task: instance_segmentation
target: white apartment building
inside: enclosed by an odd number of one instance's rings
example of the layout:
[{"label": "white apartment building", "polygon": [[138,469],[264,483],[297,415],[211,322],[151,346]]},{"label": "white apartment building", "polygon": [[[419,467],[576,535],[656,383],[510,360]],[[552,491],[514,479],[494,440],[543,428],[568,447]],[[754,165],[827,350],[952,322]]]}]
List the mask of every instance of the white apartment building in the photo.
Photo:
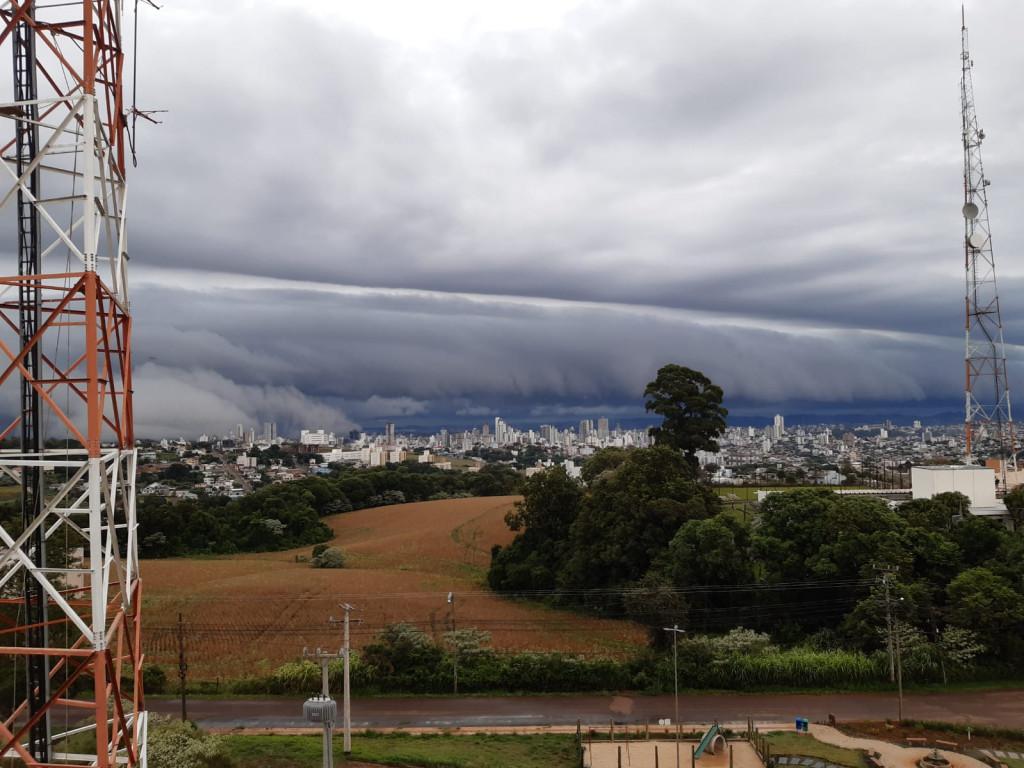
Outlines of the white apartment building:
[{"label": "white apartment building", "polygon": [[327,432],[322,428],[315,430],[300,430],[300,444],[316,446],[323,445],[332,446],[338,444],[334,432]]}]

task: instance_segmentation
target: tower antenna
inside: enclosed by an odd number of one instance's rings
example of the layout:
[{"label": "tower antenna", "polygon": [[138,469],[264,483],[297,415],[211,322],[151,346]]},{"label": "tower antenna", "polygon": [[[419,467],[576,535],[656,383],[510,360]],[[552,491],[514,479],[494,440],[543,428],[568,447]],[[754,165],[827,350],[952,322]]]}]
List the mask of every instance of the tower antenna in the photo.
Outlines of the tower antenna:
[{"label": "tower antenna", "polygon": [[964,158],[964,242],[966,285],[965,308],[965,460],[973,464],[982,427],[995,442],[999,459],[1002,488],[1006,488],[1007,471],[1016,471],[1016,451],[1005,353],[988,208],[987,189],[990,183],[985,177],[981,155],[981,146],[986,134],[978,126],[972,77],[973,62],[970,57],[966,24],[963,17],[961,98],[962,106],[962,134]]},{"label": "tower antenna", "polygon": [[[18,618],[0,631],[0,657],[12,658],[27,671],[25,687],[12,712],[0,716],[0,757],[27,767],[86,764],[101,768],[145,766],[147,721],[142,681],[141,606],[136,513],[136,453],[133,426],[126,220],[126,108],[124,94],[123,0],[19,1],[0,5],[0,46],[8,47],[13,77],[13,100],[0,105],[0,124],[10,126],[10,136],[0,138],[0,204],[17,222],[18,274],[0,277],[0,388],[17,389],[20,408],[0,421],[0,442],[19,435],[17,447],[0,447],[0,473],[21,485],[20,520],[0,522],[0,611]],[[79,711],[72,719],[53,715]]]}]

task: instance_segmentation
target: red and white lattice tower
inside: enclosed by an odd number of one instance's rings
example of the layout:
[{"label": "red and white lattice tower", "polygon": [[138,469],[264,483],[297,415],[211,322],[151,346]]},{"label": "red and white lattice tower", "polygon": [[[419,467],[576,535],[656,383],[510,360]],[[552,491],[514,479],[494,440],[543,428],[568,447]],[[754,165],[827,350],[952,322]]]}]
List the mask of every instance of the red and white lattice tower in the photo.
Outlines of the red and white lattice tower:
[{"label": "red and white lattice tower", "polygon": [[[27,766],[74,765],[145,765],[146,721],[142,688],[140,605],[135,509],[136,454],[133,435],[126,229],[126,107],[123,95],[122,0],[1,0],[0,43],[12,61],[11,91],[0,81],[0,116],[11,128],[1,148],[0,203],[17,232],[18,273],[0,279],[0,411],[13,411],[13,418],[1,430],[0,473],[21,486],[21,514],[0,516],[0,674],[14,674],[18,701],[0,725],[0,756],[17,758]],[[67,733],[94,746],[74,755],[67,745]]]},{"label": "red and white lattice tower", "polygon": [[962,18],[962,74],[961,87],[964,166],[964,239],[966,282],[965,323],[965,452],[967,463],[973,463],[979,429],[983,428],[994,441],[1002,464],[1002,481],[1005,489],[1006,471],[1016,469],[1016,452],[1007,369],[988,209],[987,190],[989,183],[984,174],[980,148],[986,134],[979,128],[975,107],[972,77],[973,62],[969,53],[967,28]]}]

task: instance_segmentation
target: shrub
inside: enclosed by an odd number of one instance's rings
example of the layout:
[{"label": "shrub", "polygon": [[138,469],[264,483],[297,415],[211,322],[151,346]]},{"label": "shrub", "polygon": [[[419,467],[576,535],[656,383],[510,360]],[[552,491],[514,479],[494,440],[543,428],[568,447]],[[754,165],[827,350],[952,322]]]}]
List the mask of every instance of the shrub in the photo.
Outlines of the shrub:
[{"label": "shrub", "polygon": [[320,543],[315,545],[312,549],[311,556],[315,559],[328,549],[330,546],[325,543]]},{"label": "shrub", "polygon": [[231,768],[233,762],[227,753],[220,738],[206,734],[198,729],[195,725],[174,720],[153,718],[150,722],[147,745],[148,763],[149,768]]},{"label": "shrub", "polygon": [[166,672],[161,666],[147,664],[143,668],[143,690],[148,694],[159,694],[165,692],[168,680]]},{"label": "shrub", "polygon": [[345,556],[341,549],[334,547],[328,547],[311,561],[313,568],[324,568],[337,569],[344,568],[345,564]]}]

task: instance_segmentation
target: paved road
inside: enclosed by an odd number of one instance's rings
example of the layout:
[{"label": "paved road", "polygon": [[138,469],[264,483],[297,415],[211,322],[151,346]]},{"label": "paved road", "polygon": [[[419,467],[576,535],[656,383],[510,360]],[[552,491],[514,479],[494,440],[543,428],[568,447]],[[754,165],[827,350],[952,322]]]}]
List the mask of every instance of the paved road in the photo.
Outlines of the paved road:
[{"label": "paved road", "polygon": [[[353,699],[353,727],[440,727],[572,725],[579,719],[589,722],[643,723],[674,716],[672,695],[650,696],[573,695],[563,696],[396,698]],[[896,718],[896,700],[893,694],[844,694],[824,695],[802,694],[689,694],[680,696],[680,720],[684,722],[743,721],[749,716],[761,721],[787,722],[797,715],[823,721],[832,713],[840,720]],[[967,722],[1013,727],[1024,727],[1024,691],[998,691],[978,693],[909,694],[905,697],[904,716],[911,719]],[[189,700],[189,716],[207,728],[287,728],[304,726],[301,699],[278,698],[258,700]],[[172,715],[180,711],[179,701],[150,699],[149,710]]]}]

